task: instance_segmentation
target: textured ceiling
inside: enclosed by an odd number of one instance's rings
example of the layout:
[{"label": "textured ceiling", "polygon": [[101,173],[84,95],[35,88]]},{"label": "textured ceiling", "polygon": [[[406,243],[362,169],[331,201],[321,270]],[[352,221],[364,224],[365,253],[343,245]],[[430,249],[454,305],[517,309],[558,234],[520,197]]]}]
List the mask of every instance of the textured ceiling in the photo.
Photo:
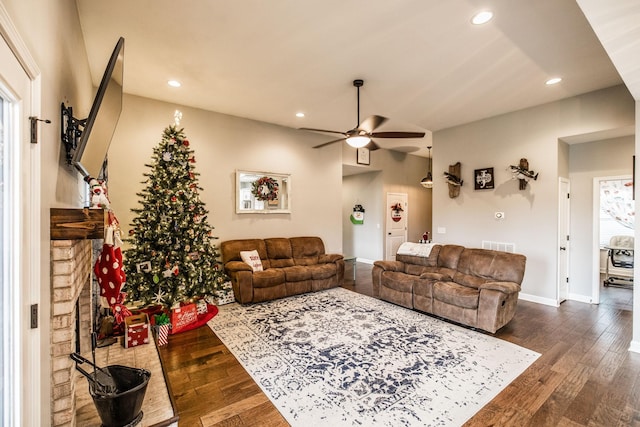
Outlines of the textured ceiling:
[{"label": "textured ceiling", "polygon": [[[351,81],[357,77],[366,80],[361,92],[361,119],[375,113],[389,118],[384,130],[436,130],[620,84],[621,79],[575,0],[488,0],[483,2],[468,0],[334,0],[312,1],[286,0],[249,0],[237,1],[191,0],[184,2],[165,0],[76,0],[94,82],[97,86],[109,55],[119,35],[126,39],[124,90],[128,93],[296,128],[309,127],[346,131],[356,126],[356,93]],[[380,140],[380,146],[408,151],[428,145],[427,140]],[[484,8],[494,11],[494,19],[484,26],[470,25],[471,16]],[[564,78],[559,85],[545,86],[544,82],[553,75]],[[169,78],[182,81],[182,88],[167,87]],[[300,110],[307,115],[302,120],[294,115]]]}]

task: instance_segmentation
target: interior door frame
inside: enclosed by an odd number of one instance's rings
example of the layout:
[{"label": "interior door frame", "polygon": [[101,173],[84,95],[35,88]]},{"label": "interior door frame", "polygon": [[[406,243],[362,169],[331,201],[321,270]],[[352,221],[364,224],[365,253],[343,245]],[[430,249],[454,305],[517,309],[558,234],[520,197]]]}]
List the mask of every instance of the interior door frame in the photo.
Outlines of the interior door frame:
[{"label": "interior door frame", "polygon": [[[567,280],[569,278],[570,268],[570,260],[571,242],[569,237],[570,235],[570,223],[571,207],[570,198],[566,195],[570,195],[570,180],[561,176],[558,181],[559,189],[559,206],[566,203],[566,211],[562,217],[562,209],[559,209],[558,216],[558,246],[557,251],[558,257],[557,264],[558,262],[557,284],[556,303],[558,305],[569,298],[570,288],[570,280],[566,283],[567,289],[567,293],[566,298],[562,299],[560,289],[562,284],[561,257],[566,257],[565,271]],[[563,221],[567,237],[563,239],[563,237],[560,232],[562,229],[562,225]],[[561,191],[563,184],[566,184],[566,192]],[[565,248],[565,250],[560,250],[561,246]]]},{"label": "interior door frame", "polygon": [[[17,405],[14,421],[19,425],[30,426],[45,425],[50,422],[50,411],[45,410],[50,407],[50,398],[43,399],[42,378],[50,374],[49,335],[41,333],[43,329],[42,312],[49,313],[48,307],[43,307],[42,301],[48,301],[48,297],[42,298],[42,289],[49,289],[50,280],[41,278],[41,267],[42,251],[49,251],[49,246],[41,244],[41,143],[29,144],[29,134],[24,134],[20,143],[29,145],[21,148],[23,155],[21,162],[21,185],[20,194],[23,209],[21,209],[24,241],[20,253],[23,281],[19,285],[19,303],[13,314],[18,328],[17,345],[20,356],[21,370],[17,372],[19,380],[19,388],[14,400]],[[22,67],[30,82],[30,107],[25,116],[40,117],[41,107],[41,73],[37,64],[19,33],[4,5],[0,1],[0,37],[6,44]],[[30,329],[30,312],[29,307],[35,303],[39,308],[38,328]],[[29,129],[29,121],[22,118],[19,125],[21,129]],[[49,394],[48,382],[46,394]]]}]

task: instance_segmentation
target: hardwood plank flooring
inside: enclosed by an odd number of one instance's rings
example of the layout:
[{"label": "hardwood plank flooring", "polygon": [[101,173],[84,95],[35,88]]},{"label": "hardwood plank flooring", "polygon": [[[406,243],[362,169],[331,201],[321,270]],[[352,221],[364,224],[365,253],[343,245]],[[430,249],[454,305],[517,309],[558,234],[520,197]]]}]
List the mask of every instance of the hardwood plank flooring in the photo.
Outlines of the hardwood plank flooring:
[{"label": "hardwood plank flooring", "polygon": [[[591,305],[568,300],[558,308],[520,301],[515,318],[494,336],[541,353],[541,357],[519,377],[464,425],[469,427],[482,426],[640,426],[640,354],[628,352],[632,322],[632,289],[601,287],[601,305]],[[180,417],[179,427],[201,426],[206,427],[289,426],[285,420],[235,358],[207,326],[170,337],[168,345],[159,349]],[[353,283],[351,267],[347,266],[344,288],[367,295],[372,296],[371,265],[357,263],[357,281]]]}]

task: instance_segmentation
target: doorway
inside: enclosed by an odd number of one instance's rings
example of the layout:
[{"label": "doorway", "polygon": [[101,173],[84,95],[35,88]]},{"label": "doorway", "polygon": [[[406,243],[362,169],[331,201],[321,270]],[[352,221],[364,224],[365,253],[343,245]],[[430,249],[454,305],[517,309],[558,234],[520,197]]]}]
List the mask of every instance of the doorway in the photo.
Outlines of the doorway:
[{"label": "doorway", "polygon": [[[612,236],[617,235],[625,235],[634,236],[634,207],[632,181],[632,175],[597,177],[593,179],[593,196],[594,206],[593,215],[594,231],[593,240],[595,244],[593,249],[592,302],[598,305],[601,301],[601,290],[603,274],[606,269],[607,258],[608,252],[606,248]],[[630,291],[630,299],[633,293]]]}]

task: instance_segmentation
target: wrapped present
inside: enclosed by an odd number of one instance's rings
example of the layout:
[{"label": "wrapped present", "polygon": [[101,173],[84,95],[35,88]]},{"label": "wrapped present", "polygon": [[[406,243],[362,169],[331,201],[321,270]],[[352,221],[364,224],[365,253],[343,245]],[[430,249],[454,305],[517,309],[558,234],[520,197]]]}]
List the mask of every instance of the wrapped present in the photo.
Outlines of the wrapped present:
[{"label": "wrapped present", "polygon": [[122,343],[125,348],[129,348],[148,343],[149,341],[149,323],[147,313],[143,313],[129,316],[124,319],[125,329]]},{"label": "wrapped present", "polygon": [[213,301],[215,305],[222,305],[232,303],[235,301],[235,296],[233,292],[232,284],[230,281],[223,283],[221,290],[216,290],[214,294],[214,301]]},{"label": "wrapped present", "polygon": [[197,311],[196,304],[192,303],[187,305],[172,309],[171,314],[171,325],[172,323],[171,333],[174,334],[178,333],[190,326],[192,324],[198,322],[198,315]]},{"label": "wrapped present", "polygon": [[196,304],[197,308],[197,314],[206,314],[208,310],[207,307],[207,302],[203,299],[199,299]]},{"label": "wrapped present", "polygon": [[168,344],[168,340],[169,330],[171,325],[169,324],[166,324],[162,325],[158,325],[157,328],[157,346],[163,346]]},{"label": "wrapped present", "polygon": [[156,340],[157,346],[163,346],[168,344],[168,337],[171,326],[170,322],[169,317],[165,312],[160,313],[162,314],[157,314],[153,317],[154,321],[154,330],[156,334]]}]

